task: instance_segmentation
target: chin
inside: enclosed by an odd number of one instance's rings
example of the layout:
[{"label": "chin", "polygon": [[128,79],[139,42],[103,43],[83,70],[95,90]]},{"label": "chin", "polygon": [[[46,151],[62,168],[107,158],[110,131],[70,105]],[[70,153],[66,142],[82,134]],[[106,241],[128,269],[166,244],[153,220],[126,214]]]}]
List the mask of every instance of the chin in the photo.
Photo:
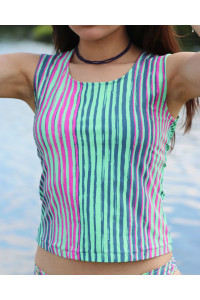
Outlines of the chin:
[{"label": "chin", "polygon": [[68,25],[80,38],[85,40],[92,41],[101,39],[107,36],[117,29],[120,26],[118,25]]},{"label": "chin", "polygon": [[105,29],[101,27],[103,26],[93,25],[80,25],[76,27],[76,32],[79,36],[81,38],[85,40],[91,41],[96,40],[103,38],[105,34]]}]

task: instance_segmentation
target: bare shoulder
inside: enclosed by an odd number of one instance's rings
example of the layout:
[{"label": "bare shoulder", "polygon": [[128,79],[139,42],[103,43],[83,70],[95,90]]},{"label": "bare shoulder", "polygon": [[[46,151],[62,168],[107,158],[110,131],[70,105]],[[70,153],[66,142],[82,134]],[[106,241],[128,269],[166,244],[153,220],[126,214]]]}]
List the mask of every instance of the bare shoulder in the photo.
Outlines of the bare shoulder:
[{"label": "bare shoulder", "polygon": [[19,99],[20,99],[27,103],[34,113],[35,111],[35,105],[34,88],[34,84],[33,79],[34,81],[34,76],[41,54],[37,54],[31,53],[21,52],[13,55],[16,56],[16,57],[18,68],[21,71],[19,72],[21,79],[20,83],[18,86]]},{"label": "bare shoulder", "polygon": [[10,53],[2,55],[1,54],[2,62],[8,67],[7,69],[15,71],[15,73],[17,73],[20,75],[24,75],[24,77],[27,77],[27,80],[31,80],[30,75],[32,75],[34,72],[40,57],[40,54],[36,54],[24,52],[20,52],[18,53]]},{"label": "bare shoulder", "polygon": [[33,79],[34,81],[34,76],[41,54],[27,53],[20,53],[19,56],[19,62],[21,62],[21,69],[23,81],[22,82],[20,93],[20,99],[25,101],[30,107],[33,111],[34,113],[35,111],[35,107],[34,88],[34,84]]},{"label": "bare shoulder", "polygon": [[28,103],[30,102],[34,102],[34,86],[33,82],[34,76],[41,54],[25,53],[20,53],[21,69],[24,79],[24,87],[22,93],[21,98]]},{"label": "bare shoulder", "polygon": [[22,65],[23,63],[22,68],[23,72],[27,75],[34,74],[36,68],[40,58],[41,54],[27,53],[23,52],[25,53],[20,53],[21,59]]},{"label": "bare shoulder", "polygon": [[35,71],[41,54],[37,54],[22,52],[18,53],[13,53],[1,54],[0,57],[0,98],[14,98],[18,99],[23,100],[29,104],[34,111],[34,108],[32,107],[34,103],[33,80]]}]

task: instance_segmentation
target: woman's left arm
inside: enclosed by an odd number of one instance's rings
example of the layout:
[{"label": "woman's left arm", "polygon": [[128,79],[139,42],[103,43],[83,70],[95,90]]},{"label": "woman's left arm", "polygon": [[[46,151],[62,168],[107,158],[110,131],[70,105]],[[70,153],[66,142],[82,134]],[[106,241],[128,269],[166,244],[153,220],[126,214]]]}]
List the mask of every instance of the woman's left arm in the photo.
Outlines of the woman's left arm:
[{"label": "woman's left arm", "polygon": [[[179,86],[181,93],[180,99],[181,99],[183,103],[187,102],[190,98],[200,97],[200,51],[198,52],[180,52],[173,54],[176,56],[175,65],[174,65],[176,72],[176,79],[179,84]],[[192,27],[199,36],[199,42],[200,40],[200,25],[191,25]]]}]

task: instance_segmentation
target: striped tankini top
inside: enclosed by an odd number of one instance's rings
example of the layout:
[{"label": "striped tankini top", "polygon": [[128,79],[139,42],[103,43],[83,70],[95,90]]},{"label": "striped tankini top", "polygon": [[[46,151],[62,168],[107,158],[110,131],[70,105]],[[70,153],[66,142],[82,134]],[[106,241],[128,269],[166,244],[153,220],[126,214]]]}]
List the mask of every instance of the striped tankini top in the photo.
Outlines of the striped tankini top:
[{"label": "striped tankini top", "polygon": [[33,133],[38,155],[41,161],[42,172],[39,184],[39,193],[41,201],[41,218],[36,239],[39,246],[53,254],[70,259],[95,262],[122,262],[142,260],[165,254],[172,250],[172,239],[167,227],[166,217],[162,207],[165,196],[163,189],[163,178],[166,165],[167,153],[170,147],[169,143],[174,133],[179,116],[175,119],[169,112],[166,102],[167,83],[166,72],[166,58],[170,53],[163,55],[153,54],[143,50],[131,69],[123,76],[114,80],[105,82],[83,82],[75,80],[69,73],[69,61],[75,49],[67,51],[54,54],[41,54],[34,75],[35,112],[33,126]]}]

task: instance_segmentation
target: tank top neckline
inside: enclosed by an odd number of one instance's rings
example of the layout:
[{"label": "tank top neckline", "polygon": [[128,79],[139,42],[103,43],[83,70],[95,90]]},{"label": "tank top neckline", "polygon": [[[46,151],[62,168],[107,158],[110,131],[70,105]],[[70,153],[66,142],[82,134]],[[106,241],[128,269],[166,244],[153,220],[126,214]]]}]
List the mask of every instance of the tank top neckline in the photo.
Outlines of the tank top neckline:
[{"label": "tank top neckline", "polygon": [[91,82],[87,82],[79,81],[73,78],[70,73],[69,70],[69,66],[70,60],[74,51],[75,51],[75,48],[74,48],[70,51],[69,52],[69,57],[67,65],[66,73],[67,73],[69,79],[73,82],[77,84],[84,84],[99,85],[110,84],[114,84],[116,82],[121,81],[121,80],[126,78],[135,68],[139,60],[147,51],[145,50],[141,51],[140,55],[138,57],[132,66],[129,70],[128,72],[127,72],[122,76],[116,79],[109,81]]}]

